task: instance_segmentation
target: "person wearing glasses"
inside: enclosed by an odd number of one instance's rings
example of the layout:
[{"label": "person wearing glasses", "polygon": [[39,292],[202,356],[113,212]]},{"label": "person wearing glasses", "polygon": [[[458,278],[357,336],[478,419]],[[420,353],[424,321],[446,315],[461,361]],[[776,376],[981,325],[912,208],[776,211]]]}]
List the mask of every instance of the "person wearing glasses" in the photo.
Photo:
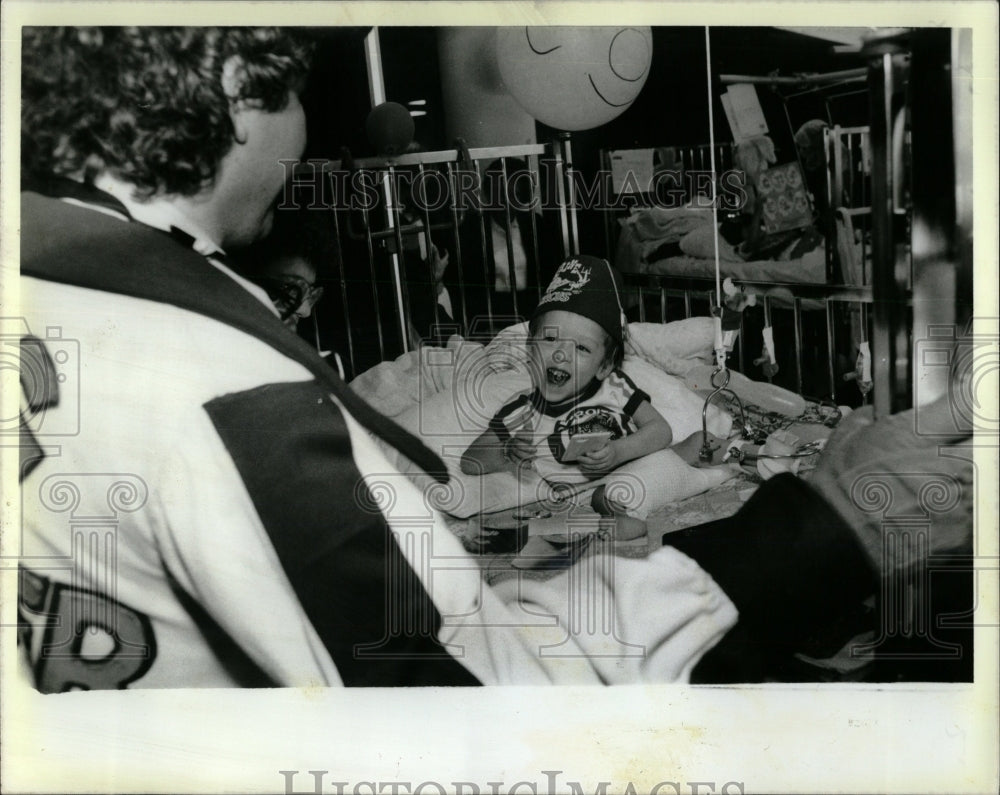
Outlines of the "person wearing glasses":
[{"label": "person wearing glasses", "polygon": [[265,289],[285,325],[293,331],[297,329],[299,321],[311,316],[313,308],[323,295],[324,287],[316,283],[317,277],[315,268],[310,261],[302,257],[293,255],[278,258],[267,263],[264,275],[250,279]]},{"label": "person wearing glasses", "polygon": [[326,248],[321,224],[308,210],[294,211],[276,210],[271,232],[264,240],[238,254],[236,260],[238,272],[265,292],[284,325],[295,332],[301,319],[311,317],[313,309],[323,295],[323,286],[318,283],[318,264],[323,261]]}]

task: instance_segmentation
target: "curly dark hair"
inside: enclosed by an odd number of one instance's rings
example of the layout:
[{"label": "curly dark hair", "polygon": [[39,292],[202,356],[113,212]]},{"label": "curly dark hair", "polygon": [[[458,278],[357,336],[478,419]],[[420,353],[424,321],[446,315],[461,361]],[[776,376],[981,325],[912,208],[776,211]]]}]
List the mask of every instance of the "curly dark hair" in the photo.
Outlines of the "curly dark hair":
[{"label": "curly dark hair", "polygon": [[[60,175],[88,179],[102,169],[134,185],[138,198],[161,194],[193,196],[212,184],[219,162],[234,143],[234,130],[229,112],[232,103],[241,101],[269,112],[284,109],[290,91],[301,91],[310,65],[312,44],[302,32],[276,28],[142,27],[81,28],[26,27],[22,36],[22,167],[28,176]],[[222,80],[224,64],[235,56],[243,67],[237,74],[238,96],[226,96]]]}]

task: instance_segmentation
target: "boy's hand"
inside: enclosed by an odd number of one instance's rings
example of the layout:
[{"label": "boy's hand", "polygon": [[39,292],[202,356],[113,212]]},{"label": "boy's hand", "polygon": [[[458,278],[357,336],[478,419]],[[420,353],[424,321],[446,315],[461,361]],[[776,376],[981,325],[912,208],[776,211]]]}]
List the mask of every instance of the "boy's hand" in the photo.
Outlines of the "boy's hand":
[{"label": "boy's hand", "polygon": [[508,462],[513,465],[515,470],[520,469],[525,463],[529,463],[537,457],[537,450],[530,435],[517,433],[506,441],[503,446],[503,458]]},{"label": "boy's hand", "polygon": [[440,284],[449,263],[450,253],[445,249],[443,255],[437,245],[432,244],[430,251],[430,262],[432,269],[435,285]]},{"label": "boy's hand", "polygon": [[611,471],[623,462],[619,460],[618,449],[613,439],[596,451],[581,454],[578,460],[579,468],[585,472],[604,472]]}]

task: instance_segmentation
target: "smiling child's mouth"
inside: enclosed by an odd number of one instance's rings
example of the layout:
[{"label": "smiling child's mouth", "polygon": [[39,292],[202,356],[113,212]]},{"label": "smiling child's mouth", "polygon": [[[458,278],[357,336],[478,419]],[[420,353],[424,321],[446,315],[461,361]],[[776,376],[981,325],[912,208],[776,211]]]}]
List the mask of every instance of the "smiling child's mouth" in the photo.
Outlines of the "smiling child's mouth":
[{"label": "smiling child's mouth", "polygon": [[571,374],[558,368],[551,367],[546,369],[546,378],[549,383],[556,386],[560,386],[567,382]]}]

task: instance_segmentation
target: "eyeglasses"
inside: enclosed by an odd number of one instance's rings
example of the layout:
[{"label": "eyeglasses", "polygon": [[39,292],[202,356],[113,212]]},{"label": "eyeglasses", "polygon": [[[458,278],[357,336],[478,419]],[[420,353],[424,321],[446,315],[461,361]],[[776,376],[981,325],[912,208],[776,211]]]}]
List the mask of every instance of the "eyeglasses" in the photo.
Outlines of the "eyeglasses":
[{"label": "eyeglasses", "polygon": [[275,306],[278,310],[282,320],[286,320],[294,314],[297,310],[306,305],[312,307],[322,297],[324,288],[311,283],[300,277],[292,275],[277,277],[261,277],[253,280],[265,289]]}]

